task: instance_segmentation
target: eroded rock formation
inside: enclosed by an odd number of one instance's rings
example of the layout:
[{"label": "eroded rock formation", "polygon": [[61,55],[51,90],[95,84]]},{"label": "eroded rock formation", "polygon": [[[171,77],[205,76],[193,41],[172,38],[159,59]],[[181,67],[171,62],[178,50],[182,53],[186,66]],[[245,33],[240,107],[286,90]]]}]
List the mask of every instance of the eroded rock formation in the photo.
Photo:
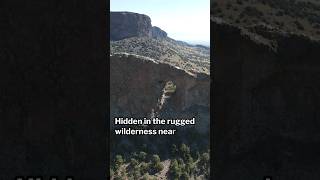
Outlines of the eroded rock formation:
[{"label": "eroded rock formation", "polygon": [[[155,111],[159,117],[166,118],[177,118],[181,119],[186,118],[196,118],[196,125],[191,127],[193,131],[208,137],[210,120],[209,107],[210,92],[209,90],[210,82],[209,75],[200,73],[192,74],[183,70],[167,64],[157,62],[145,57],[125,54],[115,54],[110,57],[110,84],[111,126],[113,126],[113,119],[116,117],[128,117],[141,118],[145,117],[150,118]],[[178,139],[179,135],[183,140],[183,128],[179,126],[177,136],[167,137],[168,136],[153,138],[148,144],[148,148],[154,147],[155,152],[163,150],[167,152],[171,150],[169,148],[174,141],[168,139]],[[130,145],[126,144],[126,148],[133,149],[141,144],[144,138],[134,136],[135,143]],[[173,83],[172,88],[169,93],[163,91],[168,83]],[[125,141],[126,137],[122,137],[117,140],[117,145]],[[208,138],[202,138],[204,144],[208,144]],[[133,140],[126,142],[128,143],[133,142]],[[164,96],[166,100],[162,101]],[[202,143],[198,141],[193,143]],[[116,148],[120,151],[122,148]],[[157,107],[160,103],[161,107]]]}]

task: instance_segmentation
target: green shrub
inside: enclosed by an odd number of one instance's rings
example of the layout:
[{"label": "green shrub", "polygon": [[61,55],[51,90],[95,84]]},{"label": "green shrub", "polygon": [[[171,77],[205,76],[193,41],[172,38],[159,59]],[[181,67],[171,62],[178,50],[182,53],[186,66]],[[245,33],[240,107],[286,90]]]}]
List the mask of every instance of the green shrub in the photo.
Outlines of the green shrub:
[{"label": "green shrub", "polygon": [[151,160],[150,169],[150,173],[154,174],[155,173],[162,171],[164,167],[162,163],[161,165],[161,161],[159,156],[157,155],[153,155]]},{"label": "green shrub", "polygon": [[149,177],[149,175],[145,174],[142,178],[142,180],[150,180]]},{"label": "green shrub", "polygon": [[171,93],[175,92],[176,88],[176,86],[172,81],[168,81],[165,86],[165,88],[164,88],[166,92],[170,92]]},{"label": "green shrub", "polygon": [[122,175],[117,174],[114,176],[114,180],[122,180],[124,179],[120,176]]},{"label": "green shrub", "polygon": [[154,163],[159,163],[161,161],[159,155],[156,155],[156,154],[152,156],[152,161],[151,159],[152,163],[156,164]]},{"label": "green shrub", "polygon": [[132,172],[132,177],[133,175],[134,179],[139,179],[137,178],[141,177],[141,172],[139,166],[135,166]]},{"label": "green shrub", "polygon": [[210,157],[209,153],[203,153],[200,158],[199,164],[198,164],[200,167],[200,169],[205,176],[208,177],[210,173]]},{"label": "green shrub", "polygon": [[187,145],[183,143],[184,144],[181,144],[180,148],[180,152],[184,160],[186,160],[190,155],[190,149]]},{"label": "green shrub", "polygon": [[138,154],[139,161],[140,160],[141,161],[145,161],[147,156],[147,153],[142,151]]},{"label": "green shrub", "polygon": [[161,163],[156,163],[153,168],[155,172],[159,172],[163,170],[164,168],[163,164]]},{"label": "green shrub", "polygon": [[138,165],[139,163],[136,159],[132,158],[131,158],[130,162],[130,166],[132,166],[133,167]]},{"label": "green shrub", "polygon": [[187,172],[183,172],[181,176],[181,180],[189,180],[190,178],[189,174]]},{"label": "green shrub", "polygon": [[140,165],[140,170],[141,174],[144,174],[148,172],[149,170],[149,164],[144,162],[143,161]]},{"label": "green shrub", "polygon": [[175,159],[173,160],[172,161],[170,165],[169,172],[170,176],[174,179],[177,179],[175,178],[179,179],[182,173],[181,168],[180,168],[177,160]]},{"label": "green shrub", "polygon": [[122,156],[120,155],[116,155],[115,160],[115,164],[114,162],[115,166],[115,169],[118,170],[120,166],[124,163],[124,160]]},{"label": "green shrub", "polygon": [[171,154],[174,158],[175,157],[178,155],[178,149],[176,145],[174,143],[171,148]]}]

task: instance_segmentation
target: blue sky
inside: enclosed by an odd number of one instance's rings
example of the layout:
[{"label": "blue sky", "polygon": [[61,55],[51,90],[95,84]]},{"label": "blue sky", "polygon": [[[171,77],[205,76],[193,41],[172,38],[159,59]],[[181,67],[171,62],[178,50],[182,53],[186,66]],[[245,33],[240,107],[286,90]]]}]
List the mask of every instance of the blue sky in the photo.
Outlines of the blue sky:
[{"label": "blue sky", "polygon": [[181,40],[189,42],[203,42],[207,43],[210,42],[210,0],[110,0],[110,11],[127,11],[139,13],[148,15],[151,18],[153,26],[157,26],[164,30],[168,33],[168,36],[177,40]]}]

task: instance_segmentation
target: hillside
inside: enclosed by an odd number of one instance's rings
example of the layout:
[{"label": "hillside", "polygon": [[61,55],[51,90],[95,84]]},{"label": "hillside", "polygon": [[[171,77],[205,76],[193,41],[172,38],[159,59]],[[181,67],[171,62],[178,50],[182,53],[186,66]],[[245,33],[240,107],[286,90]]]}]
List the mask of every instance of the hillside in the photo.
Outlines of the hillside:
[{"label": "hillside", "polygon": [[210,49],[202,46],[193,46],[183,43],[176,41],[170,38],[164,38],[158,39],[146,37],[134,37],[116,41],[111,41],[110,48],[111,54],[123,52],[131,54],[134,54],[149,57],[159,62],[166,63],[188,71],[193,72],[201,72],[206,74],[210,74]]},{"label": "hillside", "polygon": [[253,26],[262,25],[281,31],[302,34],[318,39],[320,38],[320,1],[316,0],[215,0],[212,4],[212,12],[213,17],[219,17],[230,23],[234,24],[241,27],[248,27]]},{"label": "hillside", "polygon": [[197,72],[208,74],[210,73],[210,48],[200,45],[191,45],[185,42],[173,39],[167,36],[166,32],[160,28],[152,25],[150,17],[146,15],[130,12],[111,12],[110,35],[111,39],[110,46],[110,54],[126,53],[148,57],[153,59],[158,62],[166,63],[181,69],[183,69],[192,73]]}]

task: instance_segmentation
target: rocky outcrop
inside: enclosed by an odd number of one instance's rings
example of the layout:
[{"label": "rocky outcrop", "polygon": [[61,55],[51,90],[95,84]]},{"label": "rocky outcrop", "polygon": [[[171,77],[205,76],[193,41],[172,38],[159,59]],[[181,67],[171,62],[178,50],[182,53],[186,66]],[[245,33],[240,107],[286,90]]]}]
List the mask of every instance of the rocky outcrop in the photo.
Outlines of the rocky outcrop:
[{"label": "rocky outcrop", "polygon": [[[153,114],[157,114],[163,118],[196,118],[196,125],[191,127],[193,132],[200,134],[207,138],[202,138],[203,143],[208,145],[209,121],[210,123],[209,110],[210,82],[209,75],[198,73],[192,74],[167,64],[160,63],[146,57],[127,54],[115,54],[110,56],[110,92],[111,126],[113,126],[113,118],[118,117],[150,118]],[[162,151],[166,152],[170,151],[167,147],[172,145],[173,141],[168,139],[177,139],[179,135],[184,139],[182,127],[176,128],[180,131],[176,135],[171,137],[165,136],[157,136],[157,142],[155,142],[155,138],[151,137],[147,143],[149,148],[154,148],[154,152]],[[132,153],[135,147],[142,144],[145,138],[135,136],[131,148],[128,144],[125,148],[130,148]],[[174,85],[174,91],[165,93],[164,90],[167,83],[171,81]],[[117,146],[127,138],[123,137],[117,140]],[[123,149],[118,147],[117,153]],[[199,142],[190,142],[193,143],[201,143]]]},{"label": "rocky outcrop", "polygon": [[263,31],[261,30],[257,33],[228,24],[218,19],[211,19],[213,28],[215,69],[213,76],[214,80],[214,143],[213,147],[214,161],[214,179],[225,180],[235,179],[244,180],[252,180],[261,179],[265,176],[272,176],[274,180],[289,179],[298,179],[311,180],[320,178],[320,134],[319,130],[320,126],[319,116],[320,100],[318,82],[320,78],[320,64],[318,56],[320,48],[320,43],[302,35]]},{"label": "rocky outcrop", "polygon": [[[166,105],[166,110],[170,109],[177,113],[185,111],[195,106],[209,107],[209,75],[200,73],[198,74],[193,74],[169,65],[153,61],[152,59],[141,56],[126,54],[115,54],[110,57],[110,89],[110,99],[112,103],[111,110],[112,117],[115,117],[126,114],[131,116],[140,117],[150,117],[153,108],[156,107],[159,97],[161,97],[163,88],[167,82],[171,81],[176,85],[176,90]],[[209,121],[203,119],[202,121],[208,125]],[[203,127],[208,130],[206,126]]]},{"label": "rocky outcrop", "polygon": [[110,12],[110,40],[115,41],[127,38],[134,37],[142,37],[159,38],[163,38],[167,37],[167,33],[159,28],[160,27],[153,26],[152,28],[150,17],[146,15],[130,12]]},{"label": "rocky outcrop", "polygon": [[129,12],[110,12],[110,40],[119,40],[131,37],[152,37],[152,29],[151,20],[148,16],[141,14]]},{"label": "rocky outcrop", "polygon": [[167,33],[158,27],[154,26],[152,28],[152,37],[155,38],[166,38],[167,37]]}]

